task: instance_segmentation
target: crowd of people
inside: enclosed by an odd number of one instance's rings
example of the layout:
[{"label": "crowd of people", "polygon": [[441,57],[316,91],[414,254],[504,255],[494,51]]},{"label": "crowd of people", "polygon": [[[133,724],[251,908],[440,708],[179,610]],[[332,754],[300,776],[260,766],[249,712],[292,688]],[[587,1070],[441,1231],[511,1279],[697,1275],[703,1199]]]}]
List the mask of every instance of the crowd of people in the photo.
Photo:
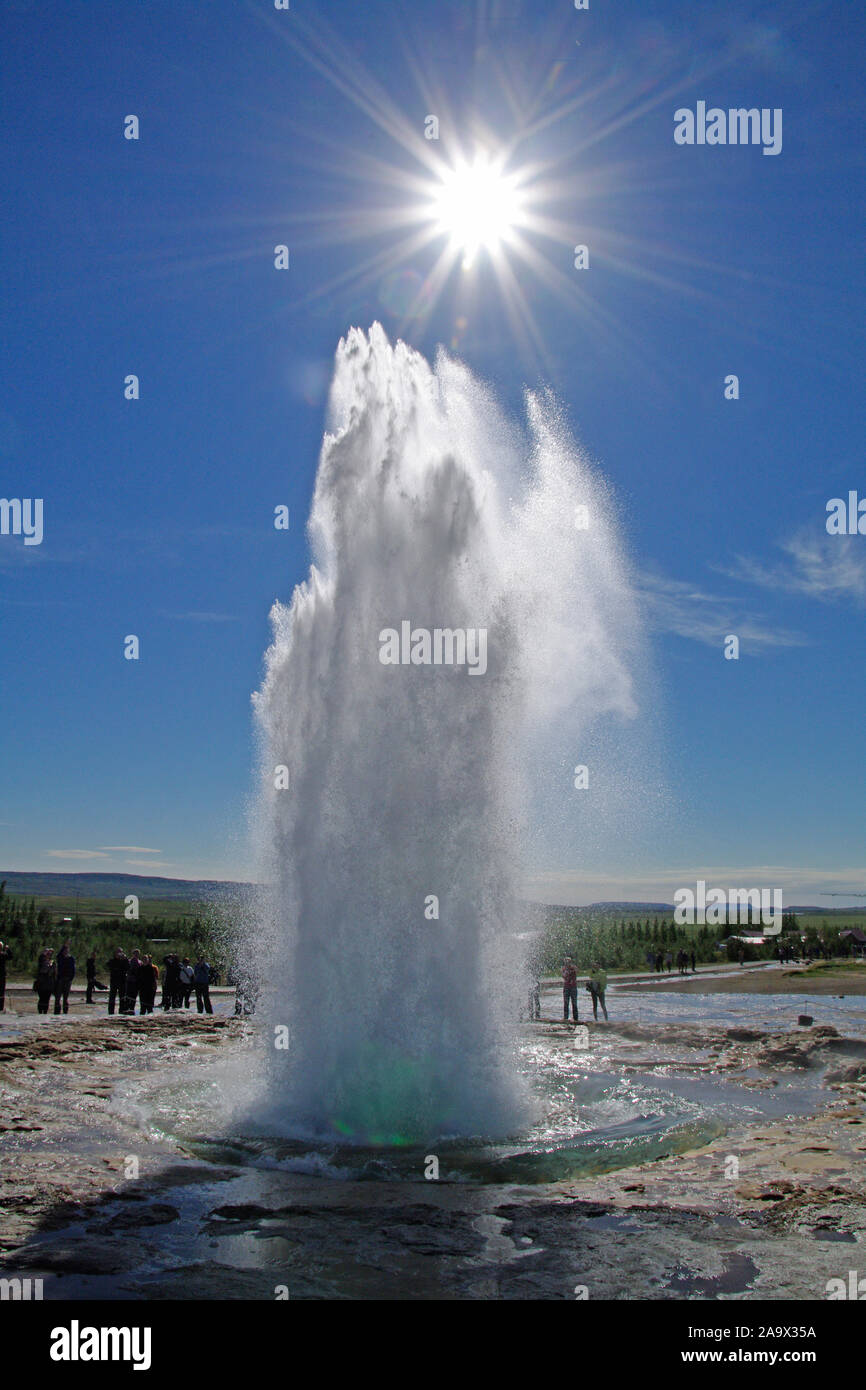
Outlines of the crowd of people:
[{"label": "crowd of people", "polygon": [[[160,985],[160,970],[152,956],[134,949],[129,956],[118,946],[106,966],[109,982],[107,986],[97,979],[97,960],[95,951],[86,959],[86,1004],[94,1004],[95,990],[108,990],[108,1014],[135,1014],[137,1004],[141,1015],[153,1014]],[[160,1006],[165,1011],[191,1007],[191,998],[194,991],[198,1013],[214,1013],[209,993],[214,974],[203,956],[193,965],[189,957],[171,953],[163,959]],[[38,1013],[48,1014],[53,1000],[53,1014],[68,1013],[70,991],[76,972],[76,962],[67,940],[55,956],[53,948],[47,947],[39,955],[33,989],[37,995]],[[5,994],[5,968],[9,953],[0,942],[3,988]]]},{"label": "crowd of people", "polygon": [[696,968],[696,955],[694,949],[690,953],[682,949],[677,952],[676,959],[672,951],[651,950],[647,952],[646,961],[648,968],[658,973],[671,973],[675,959],[679,974],[697,973]]}]

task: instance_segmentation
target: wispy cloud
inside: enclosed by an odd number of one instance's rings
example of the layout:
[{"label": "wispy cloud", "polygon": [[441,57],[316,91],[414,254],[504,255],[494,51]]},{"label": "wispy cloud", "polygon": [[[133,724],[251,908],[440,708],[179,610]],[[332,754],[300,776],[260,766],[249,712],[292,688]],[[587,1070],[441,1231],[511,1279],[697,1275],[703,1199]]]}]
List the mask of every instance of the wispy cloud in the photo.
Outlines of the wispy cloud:
[{"label": "wispy cloud", "polygon": [[127,852],[139,854],[153,854],[158,855],[162,853],[162,850],[130,845],[124,845],[120,846],[106,846],[100,847],[100,851],[113,852]]},{"label": "wispy cloud", "polygon": [[777,591],[796,593],[826,601],[850,600],[859,606],[866,605],[866,546],[860,537],[820,535],[798,532],[779,547],[788,558],[773,565],[766,565],[749,557],[737,556],[733,565],[716,569],[730,577]]},{"label": "wispy cloud", "polygon": [[808,645],[808,639],[801,634],[776,626],[772,626],[758,616],[741,610],[734,601],[725,596],[710,594],[693,585],[652,573],[644,573],[638,583],[644,605],[656,630],[672,633],[719,649],[728,634],[738,635],[743,651],[754,653],[773,648]]},{"label": "wispy cloud", "polygon": [[66,849],[68,850],[49,850],[45,853],[50,857],[75,860],[90,859],[100,858],[104,859],[110,857],[107,853],[97,850]]}]

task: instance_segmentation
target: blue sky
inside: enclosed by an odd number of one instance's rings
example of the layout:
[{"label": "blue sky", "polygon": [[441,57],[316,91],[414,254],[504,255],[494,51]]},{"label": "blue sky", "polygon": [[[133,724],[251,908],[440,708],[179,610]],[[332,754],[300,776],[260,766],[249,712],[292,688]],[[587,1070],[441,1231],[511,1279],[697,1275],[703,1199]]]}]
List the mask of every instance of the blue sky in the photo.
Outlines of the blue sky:
[{"label": "blue sky", "polygon": [[[180,6],[170,0],[10,3],[3,10],[3,252],[7,300],[0,419],[3,497],[44,498],[43,544],[0,535],[5,787],[0,862],[7,869],[155,872],[180,877],[240,877],[248,870],[242,836],[254,754],[249,704],[269,639],[268,608],[307,574],[306,519],[321,436],[329,364],[342,333],[377,319],[429,356],[440,342],[456,350],[516,413],[525,387],[549,381],[615,491],[651,631],[656,671],[639,696],[660,720],[672,814],[643,830],[640,853],[618,861],[616,847],[537,866],[532,889],[545,899],[664,898],[696,877],[782,886],[788,900],[846,905],[819,892],[866,892],[863,801],[866,536],[828,537],[826,501],[866,487],[862,458],[862,147],[858,133],[865,15],[850,4],[592,3],[581,13],[567,0],[470,0],[426,6],[387,0],[294,0],[288,13],[263,0]],[[470,272],[456,265],[438,296],[423,293],[442,242],[407,249],[397,218],[432,149],[422,136],[427,114],[440,114],[439,157],[478,139],[513,150],[513,169],[545,162],[542,230],[527,232],[540,273],[522,261],[513,267],[532,332],[516,330],[483,251]],[[707,105],[783,109],[783,150],[675,145],[674,110]],[[590,245],[590,270],[573,270],[573,244]],[[141,661],[123,660],[125,634],[141,637]],[[140,376],[141,400],[123,400],[126,373]],[[740,634],[740,660],[723,659],[725,634]],[[291,269],[274,271],[275,244],[290,245]],[[273,507],[290,506],[289,532],[272,528]],[[128,113],[140,116],[140,140],[122,138]],[[724,400],[726,374],[739,376],[740,400]]]}]

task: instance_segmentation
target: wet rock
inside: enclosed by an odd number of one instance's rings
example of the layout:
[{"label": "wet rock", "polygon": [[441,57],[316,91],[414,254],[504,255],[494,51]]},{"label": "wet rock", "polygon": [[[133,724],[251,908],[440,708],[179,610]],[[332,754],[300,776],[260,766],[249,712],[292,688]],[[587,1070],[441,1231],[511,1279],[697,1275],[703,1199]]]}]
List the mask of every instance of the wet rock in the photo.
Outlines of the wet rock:
[{"label": "wet rock", "polygon": [[826,1073],[825,1078],[825,1084],[841,1084],[859,1082],[866,1077],[866,1061]]},{"label": "wet rock", "polygon": [[66,1275],[104,1275],[118,1273],[140,1263],[141,1255],[140,1248],[133,1243],[127,1250],[119,1243],[106,1241],[100,1243],[89,1241],[86,1247],[78,1241],[68,1245],[49,1245],[38,1243],[16,1253],[6,1264],[7,1268],[11,1268]]},{"label": "wet rock", "polygon": [[767,1184],[742,1184],[735,1189],[735,1195],[746,1200],[780,1202],[797,1191],[793,1183],[783,1180]]},{"label": "wet rock", "polygon": [[106,1219],[88,1226],[88,1231],[109,1233],[119,1231],[134,1231],[142,1227],[162,1225],[178,1219],[180,1214],[176,1207],[163,1203],[154,1203],[148,1206],[133,1208],[123,1208]]},{"label": "wet rock", "polygon": [[275,1216],[274,1210],[254,1203],[246,1204],[224,1205],[212,1210],[209,1216],[234,1221],[254,1221],[260,1218]]}]

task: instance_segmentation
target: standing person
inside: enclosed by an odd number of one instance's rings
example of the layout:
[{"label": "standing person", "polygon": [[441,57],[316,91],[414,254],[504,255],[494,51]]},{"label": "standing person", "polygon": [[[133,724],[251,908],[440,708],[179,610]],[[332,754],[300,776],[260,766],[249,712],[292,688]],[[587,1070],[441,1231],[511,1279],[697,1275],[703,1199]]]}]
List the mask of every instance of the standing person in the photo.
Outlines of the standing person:
[{"label": "standing person", "polygon": [[660,973],[663,969],[664,959],[662,952],[660,950],[656,952],[655,961],[655,967],[656,973]]},{"label": "standing person", "polygon": [[65,941],[57,957],[56,968],[56,988],[54,1012],[56,1016],[61,1013],[61,1003],[63,1014],[68,1013],[68,1003],[70,990],[75,974],[75,959],[71,953],[70,943]]},{"label": "standing person", "polygon": [[597,1021],[599,1002],[604,1014],[605,1021],[608,1021],[608,1016],[605,999],[607,976],[605,971],[596,965],[592,965],[588,985],[592,1003],[594,1020]]},{"label": "standing person", "polygon": [[53,956],[53,948],[45,948],[38,958],[36,978],[33,987],[38,996],[38,1013],[48,1015],[51,997],[55,994],[57,984],[57,968]]},{"label": "standing person", "polygon": [[197,1004],[198,1013],[206,1012],[209,1014],[213,1013],[209,992],[211,973],[209,965],[201,956],[194,968],[194,982]]},{"label": "standing person", "polygon": [[690,959],[691,969],[692,973],[696,973],[696,954],[693,948],[690,954]]},{"label": "standing person", "polygon": [[673,962],[673,954],[671,951],[667,951],[665,958],[665,964],[667,973],[670,973],[672,968]]},{"label": "standing person", "polygon": [[161,1005],[164,1011],[178,1007],[180,1002],[180,964],[178,956],[170,952],[164,959],[164,973]]},{"label": "standing person", "polygon": [[107,966],[109,973],[109,988],[108,1011],[109,1015],[113,1015],[115,1011],[115,1004],[117,1000],[120,1011],[123,1011],[123,1006],[129,962],[121,947],[116,947],[114,953]]},{"label": "standing person", "polygon": [[134,1014],[140,986],[140,977],[143,967],[139,950],[135,949],[130,956],[127,970],[123,997],[119,1012],[126,1014]]},{"label": "standing person", "polygon": [[531,993],[531,1018],[535,1021],[539,1021],[541,1017],[540,992],[540,980],[536,978]]},{"label": "standing person", "polygon": [[0,940],[0,1012],[5,1011],[5,999],[7,972],[7,963],[11,958],[11,950]]},{"label": "standing person", "polygon": [[153,964],[151,956],[145,955],[142,959],[139,974],[139,988],[140,1014],[144,1015],[153,1012],[155,998],[159,975],[158,968]]},{"label": "standing person", "polygon": [[94,1004],[93,993],[96,984],[96,953],[95,948],[86,959],[86,996],[85,1000],[86,1004]]},{"label": "standing person", "polygon": [[194,984],[194,970],[189,957],[184,957],[179,969],[179,990],[178,999],[185,1009],[189,1009],[191,992]]},{"label": "standing person", "polygon": [[565,958],[562,969],[564,1021],[568,1021],[569,1015],[569,1002],[571,1005],[574,1021],[578,1022],[577,989],[577,973],[571,956]]}]

